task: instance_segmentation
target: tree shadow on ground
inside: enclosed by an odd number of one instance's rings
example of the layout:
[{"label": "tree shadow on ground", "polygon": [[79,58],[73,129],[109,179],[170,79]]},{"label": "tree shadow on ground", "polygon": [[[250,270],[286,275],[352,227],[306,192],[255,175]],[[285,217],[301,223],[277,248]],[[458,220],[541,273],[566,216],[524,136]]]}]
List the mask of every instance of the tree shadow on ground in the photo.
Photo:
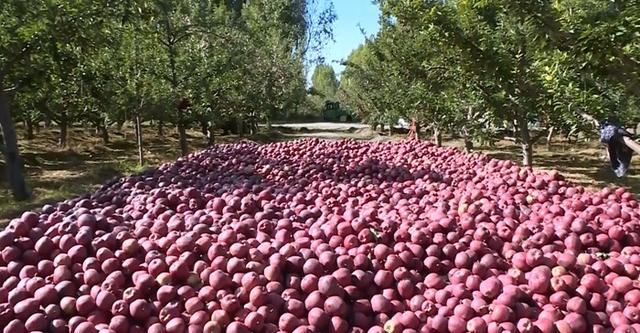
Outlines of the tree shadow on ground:
[{"label": "tree shadow on ground", "polygon": [[21,154],[21,155],[26,166],[40,167],[44,167],[52,169],[62,169],[77,166],[83,164],[86,158],[83,154],[69,150],[64,150],[60,151],[46,151],[42,152],[28,151]]}]

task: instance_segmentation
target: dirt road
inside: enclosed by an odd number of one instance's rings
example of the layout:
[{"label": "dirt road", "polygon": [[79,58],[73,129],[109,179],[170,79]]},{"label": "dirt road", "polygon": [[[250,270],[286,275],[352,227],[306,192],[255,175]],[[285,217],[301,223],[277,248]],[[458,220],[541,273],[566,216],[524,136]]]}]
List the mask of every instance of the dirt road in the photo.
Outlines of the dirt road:
[{"label": "dirt road", "polygon": [[347,131],[351,129],[359,129],[368,128],[369,126],[364,124],[358,123],[344,123],[322,122],[315,122],[311,123],[295,123],[277,124],[273,124],[274,127],[282,127],[291,129],[298,130],[305,128],[309,130],[334,131]]},{"label": "dirt road", "polygon": [[340,139],[344,138],[365,139],[370,139],[373,134],[368,132],[364,133],[371,126],[359,123],[344,123],[322,122],[314,122],[312,123],[297,123],[275,124],[271,125],[275,128],[279,128],[291,130],[296,133],[287,134],[287,136],[304,138],[305,137],[310,137],[328,139]]}]

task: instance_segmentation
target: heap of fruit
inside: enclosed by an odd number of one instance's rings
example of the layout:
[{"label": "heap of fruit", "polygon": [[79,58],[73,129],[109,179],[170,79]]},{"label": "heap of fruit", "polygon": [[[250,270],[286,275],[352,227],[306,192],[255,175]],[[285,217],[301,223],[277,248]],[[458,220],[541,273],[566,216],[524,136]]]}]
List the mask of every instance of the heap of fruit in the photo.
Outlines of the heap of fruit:
[{"label": "heap of fruit", "polygon": [[307,140],[265,145],[243,143],[216,146],[145,173],[113,181],[91,195],[43,207],[39,213],[27,212],[0,231],[0,327],[6,333],[37,332],[105,333],[288,332],[490,333],[497,332],[640,332],[640,211],[633,195],[621,188],[591,192],[567,182],[556,172],[536,172],[509,162],[416,141],[388,143]]}]

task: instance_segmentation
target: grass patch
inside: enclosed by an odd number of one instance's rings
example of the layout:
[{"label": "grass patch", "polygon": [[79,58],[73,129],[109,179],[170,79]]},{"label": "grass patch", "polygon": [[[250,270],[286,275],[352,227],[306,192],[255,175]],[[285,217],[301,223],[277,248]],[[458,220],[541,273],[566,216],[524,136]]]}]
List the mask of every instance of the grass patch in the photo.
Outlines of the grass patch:
[{"label": "grass patch", "polygon": [[122,161],[117,164],[117,166],[116,171],[121,174],[136,174],[141,173],[147,169],[148,168],[142,165],[141,165],[137,162],[126,161]]}]

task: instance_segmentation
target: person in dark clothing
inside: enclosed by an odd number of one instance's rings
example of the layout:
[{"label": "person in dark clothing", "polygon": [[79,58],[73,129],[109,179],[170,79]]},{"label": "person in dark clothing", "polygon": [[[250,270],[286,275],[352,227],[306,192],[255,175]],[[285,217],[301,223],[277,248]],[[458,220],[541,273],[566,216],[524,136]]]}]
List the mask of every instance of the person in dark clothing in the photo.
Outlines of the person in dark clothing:
[{"label": "person in dark clothing", "polygon": [[600,141],[606,145],[612,169],[618,177],[622,177],[626,173],[630,166],[633,150],[626,145],[624,139],[625,137],[629,138],[633,138],[633,135],[625,129],[605,121],[600,124]]}]

